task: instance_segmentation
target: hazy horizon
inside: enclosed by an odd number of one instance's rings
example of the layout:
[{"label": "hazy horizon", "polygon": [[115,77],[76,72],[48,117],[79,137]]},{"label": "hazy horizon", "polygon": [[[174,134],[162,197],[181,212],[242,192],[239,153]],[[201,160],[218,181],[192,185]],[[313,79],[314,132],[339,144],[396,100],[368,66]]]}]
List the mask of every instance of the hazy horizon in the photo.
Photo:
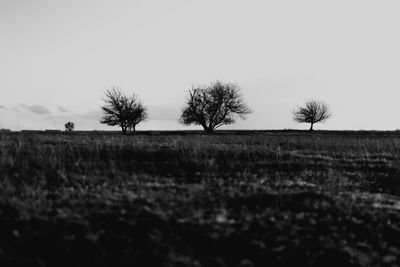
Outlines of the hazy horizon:
[{"label": "hazy horizon", "polygon": [[169,1],[87,0],[56,1],[52,0],[0,0],[0,127],[14,130],[33,129],[62,129],[65,121],[74,121],[78,130],[92,130],[115,129],[100,124],[102,97],[107,88],[118,85],[126,94],[137,93],[149,110],[150,120],[139,125],[138,130],[202,129],[197,126],[186,127],[178,124],[180,112],[184,105],[187,90],[193,85],[204,85],[219,80],[238,84],[249,107],[254,111],[246,120],[220,129],[308,129],[309,125],[293,122],[292,109],[310,99],[319,99],[327,103],[332,111],[332,118],[323,124],[316,125],[314,129],[345,130],[394,130],[400,128],[396,115],[400,113],[400,107],[397,103],[400,86],[400,39],[396,31],[400,21],[398,14],[400,2],[362,0],[325,2],[314,0],[245,1],[233,0],[173,0]]}]

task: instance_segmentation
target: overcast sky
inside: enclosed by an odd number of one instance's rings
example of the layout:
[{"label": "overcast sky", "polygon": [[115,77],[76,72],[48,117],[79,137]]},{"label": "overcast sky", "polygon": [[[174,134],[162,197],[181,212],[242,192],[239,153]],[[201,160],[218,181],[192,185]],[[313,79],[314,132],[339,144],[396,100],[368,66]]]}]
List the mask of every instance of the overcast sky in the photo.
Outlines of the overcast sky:
[{"label": "overcast sky", "polygon": [[177,122],[187,91],[192,85],[207,84],[216,80],[236,83],[241,87],[247,103],[255,111],[245,120],[229,128],[252,129],[276,129],[291,128],[308,129],[308,125],[301,125],[294,122],[291,115],[293,108],[310,98],[324,100],[331,108],[333,115],[329,121],[315,127],[319,129],[400,129],[400,0],[338,0],[333,1],[287,0],[158,0],[0,0],[0,128],[23,129],[37,129],[62,128],[66,120],[74,120],[78,129],[105,129],[99,123],[101,99],[106,88],[117,85],[127,93],[137,93],[150,110],[150,119],[138,128],[143,129],[183,129]]}]

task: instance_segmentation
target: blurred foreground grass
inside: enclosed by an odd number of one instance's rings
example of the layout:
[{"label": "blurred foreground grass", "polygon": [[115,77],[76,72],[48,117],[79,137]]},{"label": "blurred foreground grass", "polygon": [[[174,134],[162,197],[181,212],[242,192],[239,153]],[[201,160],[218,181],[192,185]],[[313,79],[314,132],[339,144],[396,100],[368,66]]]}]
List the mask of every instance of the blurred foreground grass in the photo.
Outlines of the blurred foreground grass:
[{"label": "blurred foreground grass", "polygon": [[144,133],[131,136],[100,133],[51,134],[47,133],[12,133],[0,135],[0,266],[57,266],[281,266],[294,265],[323,266],[396,266],[400,252],[400,134],[395,132],[254,132],[225,132],[215,135],[204,135],[200,133]]}]

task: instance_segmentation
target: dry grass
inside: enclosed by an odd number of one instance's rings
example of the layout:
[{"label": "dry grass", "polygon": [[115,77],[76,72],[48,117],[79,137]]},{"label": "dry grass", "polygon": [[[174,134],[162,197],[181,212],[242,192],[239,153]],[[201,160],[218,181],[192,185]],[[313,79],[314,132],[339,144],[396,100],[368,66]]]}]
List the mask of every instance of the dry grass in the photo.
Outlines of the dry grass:
[{"label": "dry grass", "polygon": [[96,133],[54,134],[1,134],[0,139],[0,263],[5,266],[17,263],[29,266],[119,266],[254,266],[300,264],[319,266],[333,263],[350,266],[395,265],[399,254],[400,226],[399,220],[400,170],[400,134],[387,132],[317,132],[312,134],[300,132],[227,132],[216,135],[205,135],[198,133],[147,133],[130,136]]}]

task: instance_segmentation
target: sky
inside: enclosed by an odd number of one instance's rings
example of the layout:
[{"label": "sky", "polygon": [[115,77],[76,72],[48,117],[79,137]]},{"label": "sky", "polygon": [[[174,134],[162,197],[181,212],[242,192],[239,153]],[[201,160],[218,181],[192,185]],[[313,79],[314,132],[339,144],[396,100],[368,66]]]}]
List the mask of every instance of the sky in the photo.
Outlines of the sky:
[{"label": "sky", "polygon": [[14,130],[33,129],[62,129],[65,122],[70,120],[76,123],[76,130],[101,130],[110,128],[100,124],[102,99],[107,88],[118,86],[127,94],[137,93],[149,110],[149,120],[137,128],[143,130],[201,129],[197,126],[189,127],[179,125],[178,120],[188,91],[192,86],[207,84],[217,80],[236,83],[241,89],[246,102],[254,112],[244,121],[240,121],[224,129],[308,129],[308,125],[295,123],[292,118],[292,109],[310,99],[317,99],[326,102],[332,111],[332,118],[323,124],[315,125],[315,129],[350,130],[394,130],[400,128],[400,107],[399,103],[400,91],[400,2],[396,0],[337,0],[333,1],[305,0],[113,0],[0,0],[0,127]]}]

